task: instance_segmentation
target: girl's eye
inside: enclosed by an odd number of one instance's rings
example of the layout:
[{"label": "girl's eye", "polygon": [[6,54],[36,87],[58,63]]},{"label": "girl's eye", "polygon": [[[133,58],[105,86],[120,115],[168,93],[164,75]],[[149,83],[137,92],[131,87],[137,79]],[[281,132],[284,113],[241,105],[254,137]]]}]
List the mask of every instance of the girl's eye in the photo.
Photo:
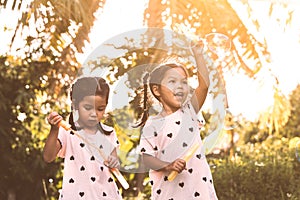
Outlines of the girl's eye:
[{"label": "girl's eye", "polygon": [[105,107],[101,107],[97,109],[100,113],[101,112],[105,110]]},{"label": "girl's eye", "polygon": [[169,83],[175,83],[175,80],[169,80]]},{"label": "girl's eye", "polygon": [[85,106],[84,108],[89,111],[90,110],[93,108],[90,106]]},{"label": "girl's eye", "polygon": [[105,109],[102,108],[98,109],[98,111],[105,111],[103,110]]}]

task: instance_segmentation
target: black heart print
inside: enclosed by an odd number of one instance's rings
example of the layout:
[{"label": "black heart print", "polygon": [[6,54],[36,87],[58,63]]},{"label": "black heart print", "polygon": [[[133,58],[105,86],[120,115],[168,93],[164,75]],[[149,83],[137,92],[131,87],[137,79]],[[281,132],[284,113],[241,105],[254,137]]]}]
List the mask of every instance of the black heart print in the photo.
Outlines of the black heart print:
[{"label": "black heart print", "polygon": [[184,182],[182,182],[180,183],[179,184],[180,187],[184,187]]},{"label": "black heart print", "polygon": [[108,182],[113,182],[113,178],[112,180],[111,176],[108,180]]},{"label": "black heart print", "polygon": [[172,133],[167,134],[168,137],[171,138],[172,138]]}]

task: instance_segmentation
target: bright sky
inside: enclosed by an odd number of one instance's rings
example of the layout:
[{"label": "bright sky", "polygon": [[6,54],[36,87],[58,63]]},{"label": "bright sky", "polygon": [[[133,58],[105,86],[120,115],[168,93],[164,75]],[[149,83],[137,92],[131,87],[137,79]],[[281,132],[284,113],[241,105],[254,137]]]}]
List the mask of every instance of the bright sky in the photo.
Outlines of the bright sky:
[{"label": "bright sky", "polygon": [[[284,30],[283,23],[276,23],[281,19],[285,19],[287,11],[274,8],[274,16],[271,18],[268,17],[269,4],[270,0],[255,0],[249,1],[254,10],[253,15],[258,19],[261,26],[261,30],[257,31],[249,20],[249,17],[244,14],[247,12],[239,0],[231,0],[230,2],[240,16],[242,20],[249,28],[257,39],[261,40],[266,39],[272,58],[272,63],[264,65],[264,69],[257,75],[257,80],[253,81],[244,75],[225,75],[227,82],[226,88],[227,90],[230,109],[233,114],[241,114],[251,120],[255,119],[260,111],[266,109],[272,102],[272,82],[274,81],[267,71],[271,69],[272,73],[278,77],[280,83],[279,87],[287,96],[300,82],[299,74],[300,70],[300,59],[299,55],[300,49],[300,20],[295,20],[300,18],[300,2],[293,0],[285,0],[288,4],[293,6],[294,10],[294,17],[291,25]],[[95,22],[95,27],[90,35],[91,43],[86,49],[86,53],[82,58],[103,42],[113,36],[120,34],[124,32],[143,27],[143,22],[142,24],[144,6],[146,5],[146,1],[136,0],[124,1],[112,0],[108,0],[105,8],[104,13],[100,14],[99,22]]]},{"label": "bright sky", "polygon": [[258,20],[261,26],[260,31],[255,31],[248,17],[243,14],[248,12],[241,8],[238,0],[232,0],[232,5],[236,10],[242,20],[248,27],[250,31],[253,31],[254,36],[261,40],[266,39],[271,56],[272,62],[263,66],[264,68],[258,75],[258,79],[255,81],[243,81],[248,78],[239,75],[230,78],[235,81],[228,82],[227,84],[229,102],[234,113],[243,113],[243,115],[252,119],[257,116],[257,112],[267,107],[272,101],[272,84],[273,80],[269,73],[270,68],[272,72],[279,79],[279,86],[283,93],[287,95],[300,83],[300,59],[299,55],[300,49],[300,20],[300,1],[290,0],[285,1],[294,11],[294,17],[290,25],[284,31],[284,21],[287,16],[287,12],[282,8],[274,7],[272,18],[268,16],[270,0],[257,0],[249,1],[251,6],[253,6],[253,14]]}]

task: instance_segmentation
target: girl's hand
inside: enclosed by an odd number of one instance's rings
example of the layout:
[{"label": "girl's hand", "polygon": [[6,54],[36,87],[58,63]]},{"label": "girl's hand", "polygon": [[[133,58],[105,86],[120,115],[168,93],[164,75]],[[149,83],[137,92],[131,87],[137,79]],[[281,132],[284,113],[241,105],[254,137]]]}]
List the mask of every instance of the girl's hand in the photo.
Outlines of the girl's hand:
[{"label": "girl's hand", "polygon": [[186,161],[182,159],[177,159],[165,167],[165,171],[170,172],[175,171],[179,173],[180,173],[184,170],[186,169]]},{"label": "girl's hand", "polygon": [[105,162],[104,160],[104,165],[105,165],[110,168],[118,168],[120,167],[120,163],[118,158],[114,156],[110,155],[106,160]]},{"label": "girl's hand", "polygon": [[47,120],[49,124],[50,124],[52,128],[58,128],[59,126],[59,122],[63,119],[62,116],[61,116],[56,112],[52,112],[48,115]]},{"label": "girl's hand", "polygon": [[190,45],[192,47],[190,47],[192,52],[194,56],[197,56],[202,55],[204,47],[204,44],[202,40],[201,40],[197,42],[192,41]]}]

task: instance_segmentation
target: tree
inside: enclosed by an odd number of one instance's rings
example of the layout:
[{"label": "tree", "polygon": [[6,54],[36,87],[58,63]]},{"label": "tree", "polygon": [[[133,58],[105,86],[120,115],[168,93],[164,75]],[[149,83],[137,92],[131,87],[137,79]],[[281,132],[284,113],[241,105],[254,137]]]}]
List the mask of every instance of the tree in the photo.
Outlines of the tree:
[{"label": "tree", "polygon": [[299,102],[300,96],[300,85],[296,85],[298,86],[293,90],[289,96],[289,100],[291,108],[291,112],[287,122],[283,128],[280,132],[280,135],[287,138],[300,137],[300,129],[299,124],[300,118],[299,120],[300,112],[300,106],[298,102]]},{"label": "tree", "polygon": [[[0,8],[15,11],[19,20],[17,25],[13,32],[13,36],[9,44],[9,49],[6,54],[0,56],[0,101],[1,125],[0,135],[2,139],[0,143],[1,157],[1,186],[0,199],[7,199],[9,189],[11,194],[24,199],[33,199],[29,195],[33,194],[37,197],[54,196],[58,192],[49,185],[48,179],[53,178],[54,186],[61,177],[55,178],[55,172],[60,166],[56,163],[52,164],[56,167],[43,165],[41,151],[48,127],[45,122],[45,115],[51,108],[61,112],[65,117],[68,113],[68,106],[65,100],[69,85],[77,74],[77,70],[81,67],[76,58],[76,53],[81,52],[84,45],[88,40],[88,34],[95,19],[94,13],[104,9],[105,1],[71,1],[67,0],[55,1],[36,0],[30,1],[14,1],[1,1]],[[266,44],[257,40],[254,36],[250,34],[228,2],[224,0],[218,1],[165,1],[150,0],[145,11],[145,22],[148,27],[169,28],[179,31],[191,30],[194,34],[203,35],[212,32],[219,32],[228,35],[233,42],[232,51],[220,65],[219,70],[221,75],[223,70],[237,68],[252,77],[260,70],[264,61],[268,61],[269,55]],[[123,67],[117,77],[127,73]],[[271,15],[275,3],[271,3],[269,11]],[[287,25],[291,20],[293,13],[289,14],[290,18],[286,20]],[[156,58],[157,52],[152,52],[152,59]],[[254,61],[254,66],[250,65],[248,61]],[[144,57],[144,61],[154,61]],[[45,193],[52,191],[53,193],[45,195],[41,191]],[[251,14],[251,7],[247,6],[250,10],[249,17]],[[253,22],[259,27],[258,21]],[[213,55],[212,59],[219,59]],[[20,38],[24,43],[19,43]],[[125,56],[130,56],[132,52]],[[57,101],[58,97],[62,101]]]},{"label": "tree", "polygon": [[[220,75],[220,79],[226,87],[226,80],[224,80],[224,71],[230,70],[244,73],[254,80],[265,62],[269,63],[271,59],[268,49],[268,45],[265,38],[261,41],[256,38],[254,33],[251,33],[247,27],[240,18],[227,0],[211,1],[202,0],[196,1],[189,0],[187,1],[176,1],[170,0],[164,1],[150,0],[147,8],[145,11],[145,23],[150,27],[155,27],[162,28],[166,27],[181,33],[198,35],[203,37],[207,34],[213,32],[222,33],[229,36],[232,43],[232,47],[229,54],[222,58],[222,62],[215,62],[220,65],[218,69]],[[281,92],[278,87],[279,82],[274,81],[274,104],[269,112],[274,113],[270,116],[268,116],[266,120],[272,123],[269,129],[271,133],[274,125],[276,131],[285,124],[290,112],[290,108],[287,104],[286,98]],[[294,11],[293,7],[284,2],[276,2],[270,1],[268,13],[269,17],[275,19],[279,26],[282,26],[284,30],[291,24],[293,17]],[[253,14],[253,9],[248,1],[241,2],[247,9],[248,13],[248,17],[256,28],[257,32],[259,32],[261,25],[258,19]],[[275,10],[281,10],[285,8],[287,15],[278,21]],[[215,54],[211,56],[215,61],[219,61]],[[282,110],[281,106],[286,106],[284,112],[279,114]],[[271,77],[273,75],[270,69]]]},{"label": "tree", "polygon": [[[45,116],[50,109],[54,109],[66,116],[68,112],[67,104],[63,100],[68,90],[69,85],[76,74],[79,66],[75,54],[81,52],[85,41],[88,41],[88,34],[95,18],[93,14],[105,5],[103,1],[35,1],[20,1],[18,5],[16,1],[7,1],[1,2],[2,9],[11,10],[12,14],[17,14],[19,20],[16,27],[13,31],[13,37],[8,44],[9,50],[0,57],[0,76],[1,84],[0,89],[1,107],[0,105],[1,119],[0,124],[2,128],[0,132],[1,138],[0,147],[1,155],[0,159],[1,165],[1,186],[0,199],[10,198],[17,199],[44,199],[57,193],[56,188],[50,185],[57,184],[56,173],[60,166],[59,162],[46,166],[42,159],[41,150],[49,128],[45,122]],[[59,97],[63,101],[56,101]],[[4,26],[4,31],[9,31]]]}]

